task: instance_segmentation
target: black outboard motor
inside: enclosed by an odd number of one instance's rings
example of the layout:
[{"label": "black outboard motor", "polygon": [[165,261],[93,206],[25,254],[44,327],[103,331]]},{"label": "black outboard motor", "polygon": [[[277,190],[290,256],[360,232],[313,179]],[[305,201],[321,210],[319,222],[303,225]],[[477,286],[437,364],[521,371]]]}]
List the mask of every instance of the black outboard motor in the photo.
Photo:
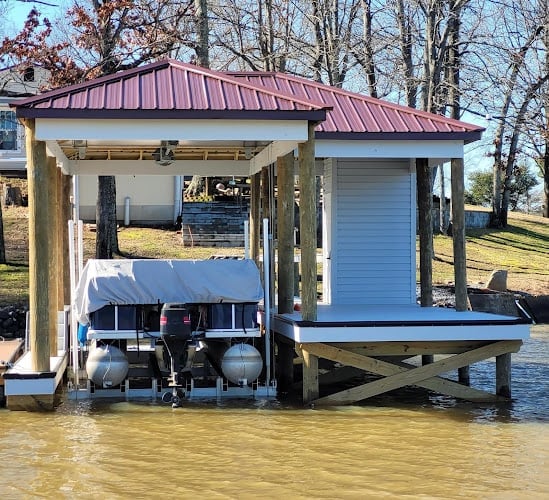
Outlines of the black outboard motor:
[{"label": "black outboard motor", "polygon": [[181,366],[185,364],[188,346],[192,336],[191,319],[189,312],[185,304],[175,303],[167,303],[162,307],[160,319],[160,328],[161,338],[170,357],[170,370],[169,387],[172,387],[172,394],[166,393],[162,399],[166,402],[172,402],[172,406],[176,407],[180,405],[180,398],[178,389],[182,387],[180,376]]}]

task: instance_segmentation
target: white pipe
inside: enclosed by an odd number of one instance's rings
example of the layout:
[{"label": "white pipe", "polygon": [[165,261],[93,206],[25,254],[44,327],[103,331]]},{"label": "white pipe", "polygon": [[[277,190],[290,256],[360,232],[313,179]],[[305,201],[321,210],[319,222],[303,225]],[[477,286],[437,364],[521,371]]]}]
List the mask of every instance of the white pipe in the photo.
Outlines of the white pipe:
[{"label": "white pipe", "polygon": [[271,360],[270,333],[271,314],[270,301],[270,261],[269,222],[268,218],[263,218],[263,257],[264,279],[264,306],[265,328],[265,354],[266,376],[266,381],[267,391],[269,391],[270,385]]},{"label": "white pipe", "polygon": [[245,259],[249,259],[249,253],[250,255],[249,248],[249,221],[245,220],[247,221],[244,221],[244,255]]},{"label": "white pipe", "polygon": [[179,175],[174,177],[174,200],[173,223],[175,224],[179,215],[181,215],[182,190],[182,176]]},{"label": "white pipe", "polygon": [[70,299],[71,303],[70,312],[71,332],[72,364],[74,375],[74,382],[77,389],[79,385],[79,369],[78,346],[78,340],[77,335],[78,325],[76,319],[75,309],[76,291],[76,267],[75,244],[75,240],[74,221],[70,220],[68,222],[69,248],[69,262],[70,284]]},{"label": "white pipe", "polygon": [[72,185],[73,193],[73,217],[75,221],[80,220],[79,211],[80,200],[79,193],[79,176],[77,175],[73,175],[73,187]]},{"label": "white pipe", "polygon": [[78,219],[77,226],[77,232],[78,258],[77,279],[79,279],[81,275],[83,268],[83,221]]},{"label": "white pipe", "polygon": [[130,223],[130,203],[131,199],[128,195],[124,199],[124,225],[129,227]]}]

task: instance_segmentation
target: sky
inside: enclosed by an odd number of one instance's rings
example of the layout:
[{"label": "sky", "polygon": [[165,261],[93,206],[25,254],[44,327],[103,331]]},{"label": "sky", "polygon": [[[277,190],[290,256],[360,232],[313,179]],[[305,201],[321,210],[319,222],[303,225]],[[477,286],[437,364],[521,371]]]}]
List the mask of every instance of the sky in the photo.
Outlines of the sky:
[{"label": "sky", "polygon": [[[64,8],[60,7],[64,4],[64,0],[47,0],[47,3],[55,4],[58,6],[52,7],[35,3],[20,2],[15,0],[8,0],[9,5],[7,9],[6,17],[0,25],[6,32],[5,35],[13,35],[19,32],[23,27],[28,14],[34,6],[41,13],[41,17],[49,17],[51,20],[63,12]],[[5,2],[6,0],[0,0],[0,4]]]}]

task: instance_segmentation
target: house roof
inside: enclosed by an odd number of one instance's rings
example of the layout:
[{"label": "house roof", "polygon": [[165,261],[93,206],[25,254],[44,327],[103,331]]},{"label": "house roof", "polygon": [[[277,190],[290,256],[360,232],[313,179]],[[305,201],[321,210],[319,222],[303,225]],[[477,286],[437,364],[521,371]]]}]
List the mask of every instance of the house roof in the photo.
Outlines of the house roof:
[{"label": "house roof", "polygon": [[310,99],[316,102],[321,102],[330,107],[325,121],[316,125],[316,139],[348,139],[352,138],[361,139],[444,139],[451,137],[469,142],[479,139],[484,128],[472,124],[389,102],[283,73],[263,72],[233,72],[228,74],[241,80],[297,98]]},{"label": "house roof", "polygon": [[41,118],[138,118],[142,119],[159,118],[170,118],[291,119],[324,120],[326,104],[297,96],[292,96],[214,71],[173,60],[165,60],[133,69],[102,77],[83,83],[62,88],[13,103],[18,117]]}]

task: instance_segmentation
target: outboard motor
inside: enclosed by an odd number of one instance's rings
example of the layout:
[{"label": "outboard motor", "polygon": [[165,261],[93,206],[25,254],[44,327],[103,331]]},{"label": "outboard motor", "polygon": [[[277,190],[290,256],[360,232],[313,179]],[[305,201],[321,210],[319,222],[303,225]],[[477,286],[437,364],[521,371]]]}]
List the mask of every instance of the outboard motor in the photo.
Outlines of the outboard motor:
[{"label": "outboard motor", "polygon": [[170,368],[169,387],[172,387],[172,393],[165,393],[162,399],[166,402],[172,402],[172,406],[176,407],[180,405],[180,399],[178,389],[182,387],[180,376],[181,367],[186,363],[186,357],[190,341],[192,336],[191,319],[189,312],[185,304],[175,303],[167,303],[162,307],[160,319],[160,328],[161,338],[170,357]]}]

